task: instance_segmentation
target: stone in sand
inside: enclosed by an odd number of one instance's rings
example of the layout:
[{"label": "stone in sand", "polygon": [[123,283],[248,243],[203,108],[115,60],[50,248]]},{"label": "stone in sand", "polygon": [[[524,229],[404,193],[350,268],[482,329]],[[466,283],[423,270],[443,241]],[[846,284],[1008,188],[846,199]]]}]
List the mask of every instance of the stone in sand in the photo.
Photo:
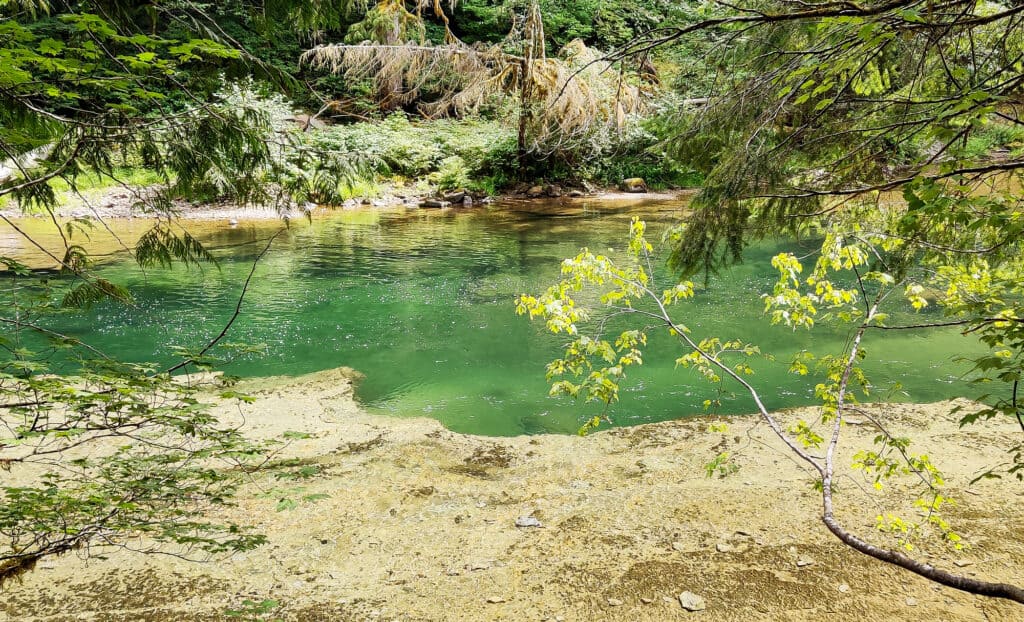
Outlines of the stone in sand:
[{"label": "stone in sand", "polygon": [[534,517],[530,516],[522,516],[517,518],[515,522],[515,526],[521,528],[538,528],[543,526],[540,521]]},{"label": "stone in sand", "polygon": [[683,609],[692,612],[706,610],[706,605],[705,600],[700,596],[688,591],[683,591],[678,598],[679,602]]}]

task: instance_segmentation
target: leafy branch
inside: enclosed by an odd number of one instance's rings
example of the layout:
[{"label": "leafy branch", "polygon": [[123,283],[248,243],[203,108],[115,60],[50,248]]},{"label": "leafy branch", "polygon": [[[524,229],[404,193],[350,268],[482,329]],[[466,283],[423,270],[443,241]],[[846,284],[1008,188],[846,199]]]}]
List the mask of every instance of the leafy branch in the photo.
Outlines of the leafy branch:
[{"label": "leafy branch", "polygon": [[[875,545],[845,528],[835,515],[836,451],[840,443],[845,413],[856,406],[850,383],[867,384],[857,364],[863,356],[862,340],[870,327],[885,320],[879,306],[897,282],[887,273],[869,272],[862,276],[857,269],[868,265],[869,254],[858,241],[847,245],[838,234],[827,235],[814,269],[808,277],[801,277],[802,265],[791,255],[778,255],[773,261],[781,276],[773,294],[765,296],[766,307],[776,321],[793,327],[813,325],[821,304],[855,327],[843,357],[824,357],[825,378],[816,391],[823,401],[823,420],[831,425],[823,458],[807,451],[824,440],[804,424],[787,431],[768,408],[758,390],[747,378],[752,371],[747,365],[728,362],[727,355],[749,356],[760,352],[754,345],[695,338],[688,327],[673,318],[668,307],[692,295],[693,283],[685,282],[659,293],[645,266],[650,266],[653,247],[645,240],[645,224],[635,218],[631,226],[626,265],[619,265],[607,256],[595,255],[585,249],[576,257],[562,262],[563,280],[538,297],[523,295],[516,299],[517,313],[543,318],[551,332],[578,336],[581,324],[590,318],[590,309],[577,304],[577,294],[595,288],[600,294],[600,303],[615,313],[635,314],[658,323],[677,339],[687,352],[678,362],[698,369],[706,379],[717,383],[726,378],[740,386],[749,395],[760,416],[787,447],[818,474],[822,505],[820,520],[838,539],[857,551],[949,587],[1024,603],[1024,590],[1015,585],[987,582],[947,571],[908,556],[905,552]],[[616,339],[617,348],[599,334],[595,337],[579,336],[566,348],[566,357],[549,365],[549,377],[568,372],[578,376],[592,367],[587,361],[594,356],[610,364],[590,372],[581,386],[565,380],[554,383],[551,390],[577,396],[582,388],[606,403],[614,401],[625,364],[614,365],[616,349],[645,342],[645,335],[627,331]],[[944,539],[959,546],[960,540],[938,513],[947,498],[939,492],[942,476],[926,456],[907,453],[906,444],[885,433],[875,440],[882,445],[880,451],[858,456],[860,468],[879,469],[881,479],[904,473],[919,476],[931,500],[919,498],[915,505],[922,510],[926,521],[942,530]],[[831,274],[842,270],[856,272],[859,287],[855,291],[837,286]],[[874,281],[876,290],[860,312],[858,297],[868,292],[863,279]],[[879,524],[881,528],[906,532],[906,522],[895,518]],[[903,467],[883,457],[892,446]],[[628,353],[628,360],[641,362],[640,353]],[[710,472],[721,468],[717,458]]]}]

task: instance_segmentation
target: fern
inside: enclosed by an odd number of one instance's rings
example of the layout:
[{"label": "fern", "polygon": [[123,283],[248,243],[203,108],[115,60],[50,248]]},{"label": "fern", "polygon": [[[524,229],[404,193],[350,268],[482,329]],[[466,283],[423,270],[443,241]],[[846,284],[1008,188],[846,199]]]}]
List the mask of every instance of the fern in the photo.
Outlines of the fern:
[{"label": "fern", "polygon": [[67,308],[86,308],[97,302],[107,299],[112,299],[127,304],[131,304],[133,299],[129,291],[124,287],[100,278],[96,278],[71,289],[62,299],[61,306]]},{"label": "fern", "polygon": [[178,235],[166,225],[162,223],[153,227],[140,238],[136,246],[135,253],[137,262],[144,267],[149,267],[158,265],[168,269],[176,260],[186,265],[197,265],[203,261],[217,265],[216,258],[206,250],[200,241],[184,230]]}]

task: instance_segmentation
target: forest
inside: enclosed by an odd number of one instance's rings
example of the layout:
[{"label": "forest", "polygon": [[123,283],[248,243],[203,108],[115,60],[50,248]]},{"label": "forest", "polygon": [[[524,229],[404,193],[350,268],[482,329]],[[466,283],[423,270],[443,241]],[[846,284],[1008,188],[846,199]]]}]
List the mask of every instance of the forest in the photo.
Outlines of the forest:
[{"label": "forest", "polygon": [[0,1],[0,620],[619,620],[1018,619],[1024,599],[1024,534],[1012,510],[1024,490],[1024,202],[1024,5],[1011,1],[346,0]]}]

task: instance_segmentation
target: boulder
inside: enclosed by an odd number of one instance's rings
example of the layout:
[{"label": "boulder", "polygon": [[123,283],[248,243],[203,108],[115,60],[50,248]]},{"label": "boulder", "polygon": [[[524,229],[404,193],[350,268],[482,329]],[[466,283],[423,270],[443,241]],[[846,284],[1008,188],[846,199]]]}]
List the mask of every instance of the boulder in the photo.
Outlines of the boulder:
[{"label": "boulder", "polygon": [[466,191],[462,190],[454,191],[443,195],[443,199],[451,203],[458,203],[462,202],[467,195]]},{"label": "boulder", "polygon": [[560,186],[553,184],[545,187],[544,190],[545,195],[552,198],[559,198],[562,196],[563,192]]},{"label": "boulder", "polygon": [[426,199],[419,203],[420,207],[427,208],[445,208],[450,207],[451,203],[448,201],[436,199]]},{"label": "boulder", "polygon": [[545,191],[543,186],[537,185],[529,188],[526,193],[527,197],[535,198],[544,195]]},{"label": "boulder", "polygon": [[624,192],[631,193],[645,193],[649,191],[643,178],[627,178],[622,181],[619,188]]}]

